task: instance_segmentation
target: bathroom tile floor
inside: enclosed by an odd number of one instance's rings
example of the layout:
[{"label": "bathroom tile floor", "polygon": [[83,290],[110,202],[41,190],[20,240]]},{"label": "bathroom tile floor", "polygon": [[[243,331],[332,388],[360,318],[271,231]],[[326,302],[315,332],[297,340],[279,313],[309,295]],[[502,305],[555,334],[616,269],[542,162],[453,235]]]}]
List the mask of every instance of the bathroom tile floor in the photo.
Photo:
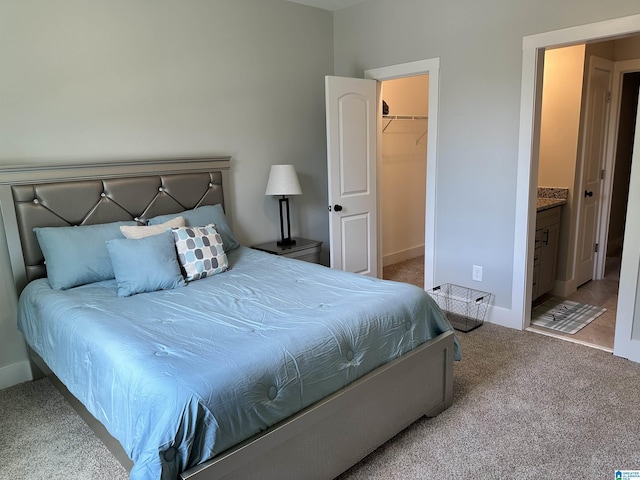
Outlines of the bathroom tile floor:
[{"label": "bathroom tile floor", "polygon": [[[620,257],[611,257],[606,259],[605,278],[601,280],[593,280],[578,288],[576,292],[567,297],[568,300],[579,302],[591,305],[606,307],[607,311],[601,315],[588,325],[573,335],[563,333],[537,326],[529,326],[527,330],[579,343],[611,352],[613,351],[618,294],[620,263]],[[543,301],[546,296],[538,300]]]}]

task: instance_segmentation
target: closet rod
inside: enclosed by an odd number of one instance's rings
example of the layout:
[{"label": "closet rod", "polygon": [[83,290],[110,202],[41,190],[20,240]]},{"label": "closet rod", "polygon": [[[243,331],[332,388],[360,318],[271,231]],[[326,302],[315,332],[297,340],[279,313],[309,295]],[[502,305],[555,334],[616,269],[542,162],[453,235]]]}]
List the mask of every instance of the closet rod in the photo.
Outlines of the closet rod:
[{"label": "closet rod", "polygon": [[382,117],[388,119],[392,120],[396,119],[403,120],[424,120],[428,119],[428,116],[422,115],[385,115]]},{"label": "closet rod", "polygon": [[428,116],[418,115],[384,115],[382,119],[387,119],[389,120],[381,132],[384,133],[389,126],[393,120],[428,120]]},{"label": "closet rod", "polygon": [[[418,115],[384,115],[383,118],[389,120],[382,130],[382,133],[384,133],[392,122],[394,120],[428,120],[428,116]],[[420,140],[426,135],[427,131],[426,129],[425,132],[415,141],[417,146]]]}]

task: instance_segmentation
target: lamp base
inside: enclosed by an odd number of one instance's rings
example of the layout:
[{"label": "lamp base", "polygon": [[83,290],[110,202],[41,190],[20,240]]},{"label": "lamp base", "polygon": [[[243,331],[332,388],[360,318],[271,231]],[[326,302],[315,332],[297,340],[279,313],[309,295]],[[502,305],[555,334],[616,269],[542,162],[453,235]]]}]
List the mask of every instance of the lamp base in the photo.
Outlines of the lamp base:
[{"label": "lamp base", "polygon": [[[281,240],[277,241],[277,245],[284,248],[294,246],[296,242],[291,237],[290,221],[289,210],[289,200],[285,195],[279,200],[280,220]],[[285,237],[283,209],[286,208],[287,232],[287,237]]]},{"label": "lamp base", "polygon": [[289,247],[297,245],[295,239],[287,238],[284,239],[276,242],[277,244],[277,246],[284,247]]}]

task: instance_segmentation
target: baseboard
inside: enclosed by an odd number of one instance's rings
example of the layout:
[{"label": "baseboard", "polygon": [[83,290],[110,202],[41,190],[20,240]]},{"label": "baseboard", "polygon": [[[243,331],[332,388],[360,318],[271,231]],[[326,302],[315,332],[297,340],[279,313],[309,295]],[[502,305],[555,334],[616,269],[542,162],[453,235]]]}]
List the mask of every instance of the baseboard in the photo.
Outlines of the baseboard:
[{"label": "baseboard", "polygon": [[394,253],[383,255],[383,265],[384,267],[398,263],[404,261],[409,260],[416,257],[424,255],[425,251],[424,250],[425,248],[423,244],[418,246],[414,247]]},{"label": "baseboard", "polygon": [[30,363],[28,360],[8,365],[0,368],[0,390],[23,382],[32,380]]},{"label": "baseboard", "polygon": [[521,315],[517,314],[511,309],[504,308],[490,305],[487,310],[485,321],[494,324],[518,330],[523,330],[523,319]]},{"label": "baseboard", "polygon": [[556,280],[553,288],[550,293],[556,296],[562,297],[564,298],[576,292],[577,288],[576,284],[575,279],[573,279],[566,281],[562,281]]}]

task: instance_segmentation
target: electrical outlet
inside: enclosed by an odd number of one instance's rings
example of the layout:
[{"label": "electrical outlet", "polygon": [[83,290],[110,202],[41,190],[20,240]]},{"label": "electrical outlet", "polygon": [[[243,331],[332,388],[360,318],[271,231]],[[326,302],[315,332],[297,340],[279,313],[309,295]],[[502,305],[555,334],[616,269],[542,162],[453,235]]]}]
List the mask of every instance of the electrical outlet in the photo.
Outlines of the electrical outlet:
[{"label": "electrical outlet", "polygon": [[482,276],[483,266],[473,265],[472,274],[472,280],[480,282],[482,281]]}]

